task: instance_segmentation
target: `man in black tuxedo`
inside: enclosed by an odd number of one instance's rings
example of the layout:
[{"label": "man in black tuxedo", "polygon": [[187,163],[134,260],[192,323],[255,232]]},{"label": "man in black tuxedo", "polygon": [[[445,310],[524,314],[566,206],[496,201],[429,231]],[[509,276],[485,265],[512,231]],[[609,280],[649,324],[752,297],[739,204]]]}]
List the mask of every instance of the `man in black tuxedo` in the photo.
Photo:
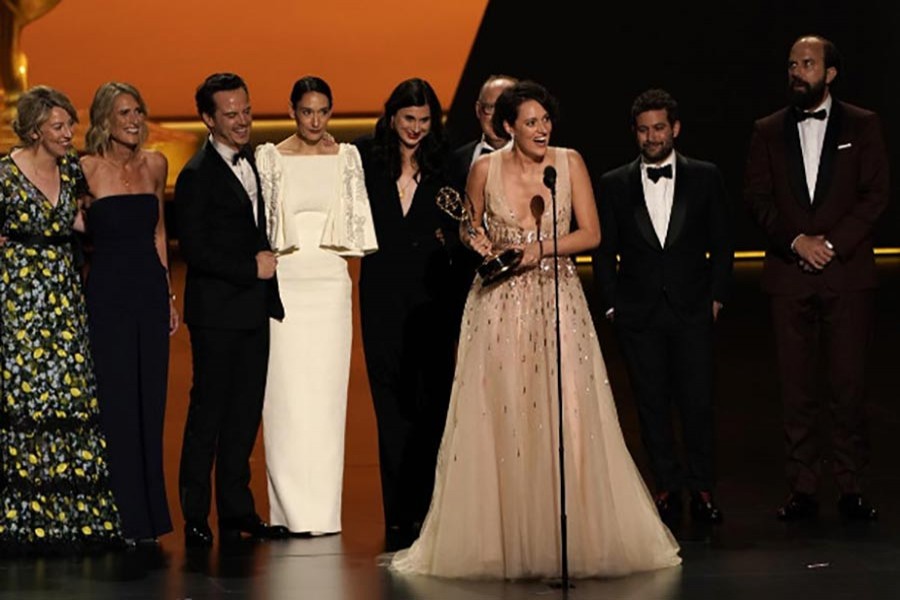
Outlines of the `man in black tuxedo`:
[{"label": "man in black tuxedo", "polygon": [[790,105],[755,122],[746,168],[744,197],[753,217],[765,233],[768,243],[763,272],[763,288],[770,294],[784,413],[786,473],[791,492],[786,502],[777,512],[778,519],[789,521],[813,517],[818,513],[817,489],[819,483],[822,451],[818,417],[825,402],[819,398],[816,365],[820,355],[827,370],[829,393],[827,405],[834,422],[830,432],[833,474],[840,492],[838,510],[846,519],[874,521],[879,513],[862,495],[862,477],[869,458],[864,414],[866,361],[873,327],[873,291],[876,286],[873,235],[875,224],[889,203],[889,162],[880,121],[874,112],[834,99],[829,90],[840,70],[840,55],[832,42],[819,36],[802,36],[792,45],[787,62]]},{"label": "man in black tuxedo", "polygon": [[[649,90],[636,97],[630,114],[641,157],[602,176],[598,188],[602,241],[592,260],[606,317],[613,321],[636,399],[643,438],[657,490],[654,498],[661,516],[670,522],[681,516],[683,486],[691,493],[690,513],[695,521],[717,523],[723,516],[714,500],[713,413],[713,327],[724,300],[731,276],[733,259],[727,202],[722,177],[715,165],[686,157],[674,151],[674,141],[680,130],[677,102],[664,90]],[[672,413],[673,402],[680,413],[686,457],[686,475],[683,471],[675,449]]]},{"label": "man in black tuxedo", "polygon": [[489,76],[482,85],[478,98],[475,104],[475,113],[481,128],[481,135],[479,139],[473,140],[453,151],[450,161],[449,174],[452,184],[461,194],[465,191],[467,177],[471,166],[480,156],[501,148],[509,143],[509,139],[499,136],[493,128],[492,121],[496,102],[502,92],[515,84],[518,80],[513,77],[501,74]]},{"label": "man in black tuxedo", "polygon": [[187,265],[183,316],[191,334],[193,381],[181,459],[179,485],[181,506],[185,519],[185,541],[190,546],[210,546],[213,538],[207,522],[211,500],[210,473],[214,462],[216,467],[216,499],[220,536],[223,541],[240,539],[244,533],[257,538],[287,537],[286,528],[267,526],[256,513],[249,483],[251,475],[249,460],[259,428],[267,371],[269,343],[269,318],[284,318],[276,280],[276,257],[270,250],[265,227],[265,217],[257,170],[248,149],[252,120],[247,86],[239,76],[226,72],[209,76],[198,88],[195,97],[199,115],[210,131],[207,141],[182,170],[176,182],[175,202],[180,248]]},{"label": "man in black tuxedo", "polygon": [[[451,153],[448,161],[447,176],[450,184],[464,197],[468,173],[473,163],[481,156],[503,147],[509,143],[509,139],[498,135],[492,124],[495,104],[502,92],[512,87],[519,80],[507,75],[498,74],[489,76],[482,85],[475,106],[475,113],[481,127],[481,136],[458,148]],[[468,292],[473,280],[476,270],[483,260],[479,254],[465,247],[460,247],[456,252],[450,275],[454,282],[452,289],[459,294],[452,301],[454,312],[452,317],[455,321],[460,322]]]}]

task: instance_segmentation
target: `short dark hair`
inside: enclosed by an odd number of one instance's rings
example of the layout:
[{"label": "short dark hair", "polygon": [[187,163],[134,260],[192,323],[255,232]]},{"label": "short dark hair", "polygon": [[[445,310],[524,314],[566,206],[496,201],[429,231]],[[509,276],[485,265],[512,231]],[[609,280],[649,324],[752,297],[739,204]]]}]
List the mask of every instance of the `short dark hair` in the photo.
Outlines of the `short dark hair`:
[{"label": "short dark hair", "polygon": [[666,110],[668,122],[672,125],[679,120],[679,115],[678,104],[674,97],[666,91],[662,89],[655,88],[646,90],[637,96],[632,104],[631,111],[630,122],[632,127],[636,126],[637,117],[644,112],[655,110]]},{"label": "short dark hair", "polygon": [[240,76],[232,73],[216,73],[207,77],[204,81],[197,89],[195,95],[195,100],[198,113],[201,116],[205,114],[210,116],[214,116],[216,107],[215,102],[213,97],[215,93],[222,91],[229,91],[239,89],[243,89],[249,96],[249,91],[245,82]]},{"label": "short dark hair", "polygon": [[537,102],[548,112],[550,120],[553,124],[557,123],[559,117],[558,104],[556,100],[542,84],[529,80],[519,82],[503,91],[496,101],[494,114],[492,118],[492,125],[496,135],[505,139],[510,138],[503,125],[506,123],[513,126],[518,116],[519,107],[526,101],[533,100]]},{"label": "short dark hair", "polygon": [[306,93],[315,92],[323,94],[328,100],[329,110],[332,106],[333,102],[332,92],[330,86],[321,78],[314,76],[306,76],[294,82],[290,97],[291,107],[295,108],[297,104]]}]

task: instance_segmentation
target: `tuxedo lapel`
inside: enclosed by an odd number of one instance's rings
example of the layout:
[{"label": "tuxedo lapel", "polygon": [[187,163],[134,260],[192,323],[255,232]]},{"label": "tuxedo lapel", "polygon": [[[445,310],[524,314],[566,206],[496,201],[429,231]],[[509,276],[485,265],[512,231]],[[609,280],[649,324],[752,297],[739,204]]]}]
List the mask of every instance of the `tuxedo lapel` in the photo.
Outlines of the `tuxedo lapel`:
[{"label": "tuxedo lapel", "polygon": [[804,209],[809,210],[810,206],[810,199],[797,123],[792,109],[788,108],[785,112],[784,121],[784,141],[787,158],[789,182],[794,197]]},{"label": "tuxedo lapel", "polygon": [[[225,183],[234,194],[235,201],[239,202],[247,209],[251,219],[253,218],[252,205],[248,194],[242,183],[234,172],[211,143],[207,141],[205,149],[207,160],[211,162]],[[254,165],[254,172],[257,178],[257,189],[260,189],[258,175]]]},{"label": "tuxedo lapel", "polygon": [[835,157],[837,152],[838,136],[841,130],[843,111],[839,103],[835,99],[832,103],[831,113],[829,117],[822,148],[813,200],[813,207],[817,208],[824,200],[831,182]]},{"label": "tuxedo lapel", "polygon": [[634,215],[637,227],[647,242],[655,249],[661,250],[662,246],[657,236],[648,210],[646,205],[641,178],[640,162],[639,158],[632,163],[628,171],[628,185],[630,192]]},{"label": "tuxedo lapel", "polygon": [[670,248],[682,231],[686,216],[688,191],[689,187],[692,182],[691,177],[690,168],[686,159],[676,152],[675,188],[673,196],[673,200],[668,227],[666,235],[665,247]]}]

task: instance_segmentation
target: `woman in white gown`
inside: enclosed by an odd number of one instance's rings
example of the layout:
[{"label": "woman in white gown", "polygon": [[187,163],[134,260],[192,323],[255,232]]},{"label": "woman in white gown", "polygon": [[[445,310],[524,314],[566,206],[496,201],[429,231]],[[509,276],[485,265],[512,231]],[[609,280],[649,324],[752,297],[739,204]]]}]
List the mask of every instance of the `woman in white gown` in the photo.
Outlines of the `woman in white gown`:
[{"label": "woman in white gown", "polygon": [[[540,85],[525,81],[504,92],[495,106],[494,127],[514,139],[512,146],[485,156],[474,163],[467,185],[476,224],[486,215],[487,229],[468,239],[470,246],[483,255],[508,247],[520,247],[524,253],[519,271],[508,279],[485,286],[479,278],[472,286],[464,312],[453,391],[439,457],[432,503],[420,536],[410,549],[395,554],[390,565],[395,571],[453,577],[531,578],[561,575],[556,348],[551,201],[543,180],[546,166],[556,169],[560,319],[569,571],[573,577],[610,576],[680,564],[677,543],[659,518],[653,501],[624,443],[599,344],[575,267],[569,256],[597,246],[601,230],[586,166],[577,151],[548,146],[556,112],[554,99]],[[545,197],[547,209],[536,219],[529,208],[535,195]],[[579,227],[569,231],[573,216]]]},{"label": "woman in white gown", "polygon": [[332,112],[332,92],[321,78],[308,76],[296,81],[291,94],[290,114],[297,124],[297,132],[277,145],[261,144],[256,155],[273,249],[281,251],[278,267],[280,291],[286,314],[283,322],[271,321],[271,341],[263,420],[271,524],[285,526],[296,534],[320,534],[340,532],[345,422],[352,336],[351,285],[345,256],[361,256],[377,249],[360,156],[354,145],[334,143],[325,130]]}]

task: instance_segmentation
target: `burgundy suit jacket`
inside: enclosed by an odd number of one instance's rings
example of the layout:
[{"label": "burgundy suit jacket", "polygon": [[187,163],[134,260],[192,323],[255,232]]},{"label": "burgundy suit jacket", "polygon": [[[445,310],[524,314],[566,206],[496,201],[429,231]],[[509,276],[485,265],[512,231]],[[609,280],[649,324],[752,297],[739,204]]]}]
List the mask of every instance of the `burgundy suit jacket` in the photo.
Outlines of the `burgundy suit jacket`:
[{"label": "burgundy suit jacket", "polygon": [[[751,141],[744,182],[744,198],[754,219],[767,235],[768,243],[763,274],[763,288],[772,295],[803,294],[812,290],[817,278],[824,278],[827,287],[835,291],[865,290],[876,286],[876,277],[872,241],[874,225],[889,202],[889,165],[880,120],[875,113],[834,99],[824,139],[814,197],[810,202],[795,114],[792,109],[783,109],[756,121]],[[807,274],[800,269],[790,245],[800,233],[811,235],[824,234],[834,247],[837,255],[821,274]]]}]

